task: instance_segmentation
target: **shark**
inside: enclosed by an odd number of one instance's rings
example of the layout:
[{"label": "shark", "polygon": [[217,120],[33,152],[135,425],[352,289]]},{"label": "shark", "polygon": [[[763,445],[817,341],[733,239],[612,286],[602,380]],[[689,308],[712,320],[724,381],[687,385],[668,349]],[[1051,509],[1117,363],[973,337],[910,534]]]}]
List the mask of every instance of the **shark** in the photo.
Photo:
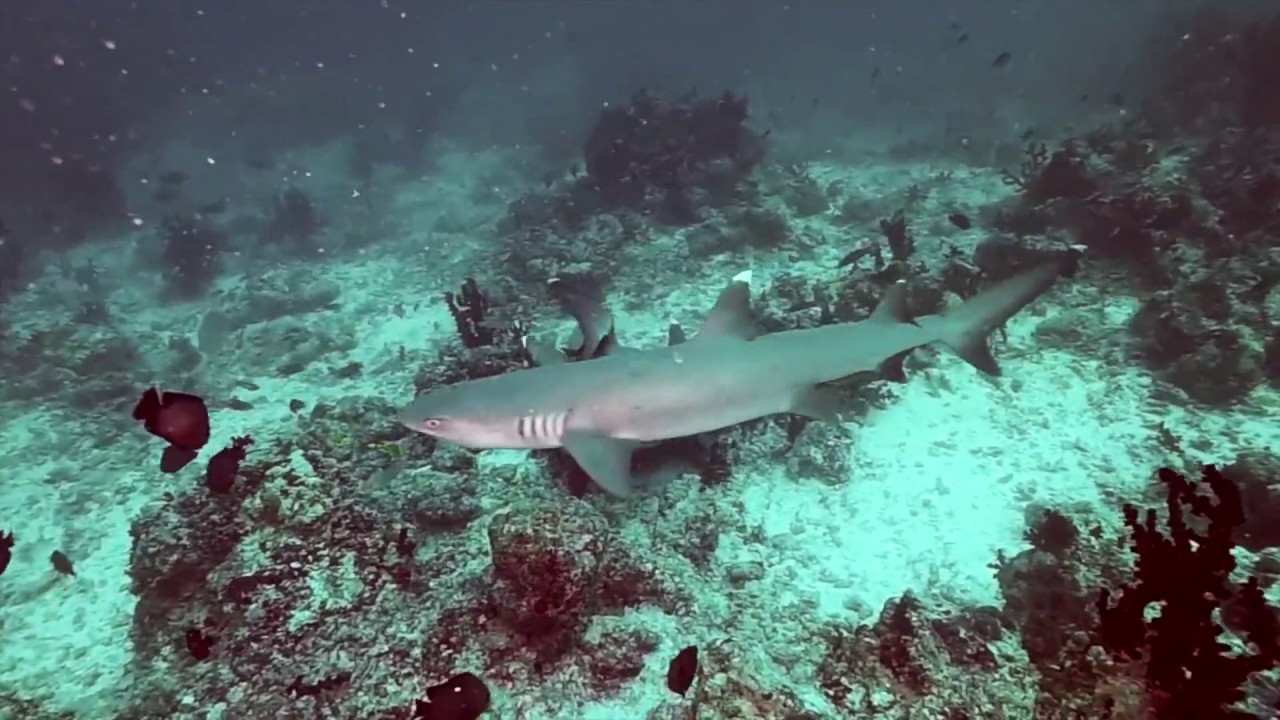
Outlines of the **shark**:
[{"label": "shark", "polygon": [[[1002,373],[988,346],[989,335],[1052,287],[1059,276],[1070,274],[1058,260],[1035,265],[985,289],[955,307],[938,314],[912,316],[907,305],[907,285],[900,281],[888,288],[869,317],[865,320],[761,334],[751,312],[751,272],[736,275],[724,288],[692,338],[672,326],[667,347],[624,348],[613,342],[611,321],[593,321],[586,336],[592,346],[606,349],[577,362],[561,362],[536,352],[546,364],[430,389],[399,411],[399,422],[413,431],[473,449],[525,449],[564,448],[599,487],[618,498],[634,495],[637,485],[631,469],[632,452],[640,447],[665,440],[711,432],[773,414],[792,413],[823,421],[838,421],[842,403],[831,382],[877,370],[890,380],[905,381],[903,362],[912,351],[929,345],[943,345],[981,372],[995,377]],[[580,310],[579,321],[591,314]]]}]

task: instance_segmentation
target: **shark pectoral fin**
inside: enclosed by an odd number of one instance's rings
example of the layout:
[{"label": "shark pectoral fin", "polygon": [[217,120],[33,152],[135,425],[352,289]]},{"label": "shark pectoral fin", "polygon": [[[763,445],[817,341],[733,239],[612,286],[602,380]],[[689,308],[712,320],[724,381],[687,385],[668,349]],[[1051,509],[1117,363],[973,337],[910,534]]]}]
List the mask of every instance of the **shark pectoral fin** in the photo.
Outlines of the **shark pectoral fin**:
[{"label": "shark pectoral fin", "polygon": [[734,278],[721,293],[712,309],[708,313],[695,339],[705,337],[737,337],[744,340],[754,339],[759,333],[759,329],[752,315],[750,307],[750,273],[743,273]]},{"label": "shark pectoral fin", "polygon": [[906,358],[913,350],[906,350],[890,357],[881,363],[880,367],[880,371],[884,378],[895,383],[906,383],[906,378],[905,371],[903,365]]},{"label": "shark pectoral fin", "polygon": [[839,414],[844,404],[839,394],[834,388],[826,387],[812,386],[797,392],[794,398],[790,409],[793,413],[814,419],[834,422],[839,420]]},{"label": "shark pectoral fin", "polygon": [[631,470],[631,461],[633,450],[638,446],[634,442],[614,439],[592,434],[577,432],[567,432],[562,440],[563,447],[592,479],[602,488],[612,495],[619,497],[627,497],[633,494],[633,486]]}]

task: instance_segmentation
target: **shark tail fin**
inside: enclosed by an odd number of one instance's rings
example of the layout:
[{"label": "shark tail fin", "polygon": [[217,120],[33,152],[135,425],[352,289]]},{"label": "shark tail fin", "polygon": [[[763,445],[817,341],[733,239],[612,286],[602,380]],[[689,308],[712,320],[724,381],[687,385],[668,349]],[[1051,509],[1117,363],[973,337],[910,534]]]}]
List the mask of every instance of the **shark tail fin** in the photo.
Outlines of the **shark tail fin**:
[{"label": "shark tail fin", "polygon": [[1058,262],[1035,266],[982,291],[959,306],[945,313],[939,318],[938,341],[947,346],[968,363],[984,373],[994,376],[1001,375],[1001,370],[988,347],[988,337],[1011,317],[1050,288],[1063,270]]}]

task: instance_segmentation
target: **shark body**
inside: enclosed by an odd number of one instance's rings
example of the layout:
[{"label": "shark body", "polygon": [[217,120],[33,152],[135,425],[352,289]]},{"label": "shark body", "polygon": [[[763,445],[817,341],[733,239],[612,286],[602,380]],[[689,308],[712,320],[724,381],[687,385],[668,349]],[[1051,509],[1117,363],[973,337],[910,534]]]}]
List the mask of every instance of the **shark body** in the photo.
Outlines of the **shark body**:
[{"label": "shark body", "polygon": [[565,448],[598,485],[616,496],[628,496],[633,488],[630,466],[632,452],[640,445],[717,430],[759,417],[789,412],[829,421],[837,417],[837,395],[823,384],[877,369],[894,379],[902,379],[902,360],[914,349],[937,342],[946,345],[979,370],[996,376],[1000,371],[987,346],[988,335],[1053,285],[1061,270],[1057,263],[1048,263],[1027,270],[989,288],[946,313],[912,318],[906,308],[904,283],[891,287],[868,320],[758,335],[749,310],[749,279],[735,278],[721,294],[695,338],[662,348],[625,349],[582,362],[552,364],[452,385],[424,393],[400,412],[400,420],[409,429],[472,448]]}]

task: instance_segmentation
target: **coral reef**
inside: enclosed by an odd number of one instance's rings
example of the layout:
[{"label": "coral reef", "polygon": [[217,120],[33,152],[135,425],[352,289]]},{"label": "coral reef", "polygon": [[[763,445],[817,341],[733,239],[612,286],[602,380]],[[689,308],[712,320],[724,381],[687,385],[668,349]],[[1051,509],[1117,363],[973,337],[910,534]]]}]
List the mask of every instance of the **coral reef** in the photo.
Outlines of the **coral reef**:
[{"label": "coral reef", "polygon": [[650,93],[642,92],[632,97],[629,103],[603,109],[588,136],[583,149],[586,176],[607,204],[641,208],[656,195],[661,205],[684,208],[679,212],[689,222],[696,217],[690,193],[702,189],[710,199],[722,196],[747,177],[764,156],[760,137],[744,126],[749,114],[747,99],[726,92],[718,98],[685,97],[669,103]]},{"label": "coral reef", "polygon": [[160,249],[156,262],[164,274],[166,292],[175,297],[187,300],[198,298],[206,292],[217,276],[220,266],[220,257],[227,244],[227,236],[208,219],[191,215],[173,215],[164,217],[159,230]]},{"label": "coral reef", "polygon": [[818,682],[824,694],[840,712],[849,717],[903,718],[1030,717],[1034,699],[1034,678],[1000,647],[1004,634],[998,614],[991,608],[968,609],[941,615],[928,612],[916,598],[909,594],[887,602],[874,624],[853,629],[834,627],[827,633],[825,653],[818,670]]},{"label": "coral reef", "polygon": [[264,236],[268,243],[283,243],[296,253],[306,250],[313,251],[317,234],[324,228],[325,224],[310,197],[302,189],[292,186],[272,197],[270,210]]},{"label": "coral reef", "polygon": [[[1124,520],[1131,534],[1131,549],[1136,559],[1133,580],[1114,596],[1104,589],[1097,602],[1100,643],[1117,657],[1143,661],[1157,716],[1164,718],[1251,717],[1227,708],[1245,697],[1242,685],[1250,675],[1276,666],[1280,659],[1280,620],[1264,599],[1256,576],[1235,587],[1228,578],[1237,565],[1232,553],[1235,532],[1246,521],[1238,487],[1213,466],[1204,467],[1201,483],[1209,488],[1212,497],[1201,494],[1199,484],[1168,468],[1160,469],[1159,478],[1167,490],[1165,529],[1160,529],[1158,513],[1152,508],[1143,516],[1135,506],[1124,506]],[[1233,654],[1214,615],[1219,608],[1233,607],[1251,647]],[[1153,604],[1160,608],[1153,618],[1147,614]],[[1203,529],[1197,529],[1192,519],[1204,520]]]},{"label": "coral reef", "polygon": [[1155,24],[1147,41],[1148,53],[1157,74],[1156,83],[1160,90],[1143,109],[1146,119],[1165,133],[1214,131],[1225,126],[1259,127],[1280,125],[1280,104],[1273,91],[1280,78],[1280,15],[1258,18],[1247,17],[1221,6],[1200,6],[1164,16],[1162,23]]}]

